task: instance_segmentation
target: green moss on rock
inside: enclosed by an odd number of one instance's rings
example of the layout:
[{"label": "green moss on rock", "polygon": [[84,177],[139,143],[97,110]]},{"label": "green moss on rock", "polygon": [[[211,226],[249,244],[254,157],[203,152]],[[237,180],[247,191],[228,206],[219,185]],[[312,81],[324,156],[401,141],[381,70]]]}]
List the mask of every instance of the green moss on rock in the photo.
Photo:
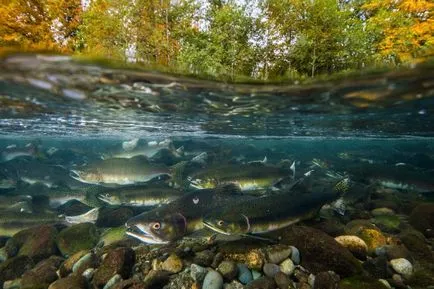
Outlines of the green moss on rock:
[{"label": "green moss on rock", "polygon": [[88,250],[93,248],[97,243],[99,239],[99,235],[97,229],[95,225],[90,223],[82,223],[70,227],[63,230],[58,234],[56,241],[58,247],[61,253],[65,256],[70,256],[75,253],[82,250]]}]

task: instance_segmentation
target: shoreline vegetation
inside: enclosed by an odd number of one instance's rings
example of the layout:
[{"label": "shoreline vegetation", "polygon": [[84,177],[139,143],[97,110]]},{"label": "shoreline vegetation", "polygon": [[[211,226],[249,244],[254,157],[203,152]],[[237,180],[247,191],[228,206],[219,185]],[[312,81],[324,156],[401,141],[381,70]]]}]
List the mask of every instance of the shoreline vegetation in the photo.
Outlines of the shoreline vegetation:
[{"label": "shoreline vegetation", "polygon": [[11,0],[0,6],[0,56],[4,57],[13,53],[53,53],[73,56],[74,61],[90,63],[121,69],[134,69],[159,72],[177,76],[234,83],[259,84],[309,84],[400,70],[427,65],[432,67],[434,52],[434,22],[433,18],[434,4],[429,1],[403,0],[397,1],[361,0],[342,1],[260,0],[249,2],[226,0],[182,0],[174,2],[165,0],[129,1],[93,0],[84,4],[79,0],[56,0],[48,2],[37,0]]}]

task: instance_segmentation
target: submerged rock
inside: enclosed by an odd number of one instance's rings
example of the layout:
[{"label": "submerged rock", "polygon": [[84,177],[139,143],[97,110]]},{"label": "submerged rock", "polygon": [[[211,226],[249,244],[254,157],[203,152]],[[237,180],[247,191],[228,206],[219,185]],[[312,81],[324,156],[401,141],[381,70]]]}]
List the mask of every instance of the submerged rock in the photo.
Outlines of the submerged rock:
[{"label": "submerged rock", "polygon": [[238,269],[237,265],[234,262],[230,261],[224,261],[220,263],[217,270],[219,271],[224,278],[226,280],[230,281],[234,279],[237,275],[238,273]]},{"label": "submerged rock", "polygon": [[245,264],[237,264],[238,272],[238,279],[242,284],[246,284],[250,283],[253,279],[253,277],[252,273]]},{"label": "submerged rock", "polygon": [[13,239],[19,244],[19,248],[18,255],[31,257],[34,262],[38,262],[50,256],[58,253],[57,247],[55,241],[56,235],[59,233],[55,227],[48,225],[42,225],[35,227],[31,228],[21,231],[13,236]]},{"label": "submerged rock", "polygon": [[29,288],[29,289],[34,288],[47,288],[50,284],[58,279],[57,270],[64,260],[63,258],[56,256],[52,256],[49,258],[41,261],[32,269],[26,272],[22,275],[21,286],[22,289]]},{"label": "submerged rock", "polygon": [[390,263],[393,269],[398,273],[402,275],[406,278],[408,278],[412,275],[413,271],[413,267],[411,263],[406,259],[402,258],[397,258],[399,259],[394,259],[390,261]]},{"label": "submerged rock", "polygon": [[340,244],[346,248],[357,258],[361,260],[365,260],[367,255],[368,248],[365,242],[360,238],[356,236],[350,235],[342,235],[344,236],[339,236],[334,239]]},{"label": "submerged rock", "polygon": [[280,265],[280,271],[289,276],[290,275],[294,272],[295,266],[292,260],[288,258],[289,259],[284,260]]},{"label": "submerged rock", "polygon": [[127,279],[129,276],[133,267],[135,258],[134,251],[130,248],[118,248],[110,252],[109,252],[102,262],[100,267],[95,271],[94,276],[92,282],[95,288],[102,288],[114,275],[119,274],[122,278]]},{"label": "submerged rock", "polygon": [[410,215],[409,220],[411,225],[415,228],[421,232],[427,237],[434,237],[434,203],[424,203],[426,204],[421,204],[414,208]]},{"label": "submerged rock", "polygon": [[34,265],[34,263],[32,259],[27,256],[17,256],[11,258],[0,264],[0,285],[3,285],[3,282],[15,279],[21,276],[26,271],[31,269]]},{"label": "submerged rock", "polygon": [[367,246],[369,255],[374,253],[376,248],[386,245],[387,243],[386,237],[378,230],[365,228],[360,231],[357,235],[359,237],[364,240]]},{"label": "submerged rock", "polygon": [[176,273],[180,272],[183,268],[183,263],[181,259],[176,255],[175,254],[171,254],[162,264],[161,269],[165,270],[172,273]]},{"label": "submerged rock", "polygon": [[332,271],[329,271],[325,272],[321,272],[319,273],[315,276],[313,289],[338,289],[339,287],[339,283],[340,279],[339,275],[338,275]]},{"label": "submerged rock", "polygon": [[369,259],[365,262],[363,264],[363,268],[374,278],[381,279],[385,279],[391,276],[392,274],[391,270],[390,270],[386,256],[382,255],[375,258]]},{"label": "submerged rock", "polygon": [[331,270],[342,276],[349,276],[357,273],[362,270],[360,263],[347,249],[342,246],[331,237],[319,230],[304,226],[291,226],[270,235],[276,236],[281,238],[282,242],[296,246],[300,251],[302,256],[301,265],[306,268],[314,274],[323,271]]},{"label": "submerged rock", "polygon": [[83,250],[78,252],[77,252],[64,261],[61,265],[59,269],[59,274],[61,278],[65,277],[71,273],[72,271],[73,266],[84,256],[89,252],[85,250]]},{"label": "submerged rock", "polygon": [[209,270],[204,279],[202,287],[204,289],[219,289],[223,288],[223,278],[221,274],[214,270]]},{"label": "submerged rock", "polygon": [[47,288],[49,289],[86,289],[87,285],[85,277],[84,277],[80,275],[72,274],[65,278],[59,279],[53,283]]},{"label": "submerged rock", "polygon": [[56,241],[58,247],[63,256],[70,256],[75,253],[82,250],[89,250],[93,248],[97,243],[99,239],[99,235],[97,229],[95,225],[91,223],[82,223],[63,229],[58,235]]},{"label": "submerged rock", "polygon": [[196,264],[191,264],[190,269],[190,275],[192,279],[196,282],[202,282],[205,277],[206,273],[207,275],[207,270],[201,266],[200,266]]},{"label": "submerged rock", "polygon": [[280,272],[280,267],[278,265],[269,263],[265,263],[267,264],[264,264],[263,271],[265,275],[269,277],[274,278],[275,275],[279,272]]},{"label": "submerged rock", "polygon": [[269,263],[275,264],[279,264],[280,263],[291,255],[292,251],[290,246],[288,246],[276,245],[265,249],[266,260],[267,259]]},{"label": "submerged rock", "polygon": [[263,276],[249,283],[246,287],[246,289],[274,289],[276,288],[276,284],[273,278],[267,277],[268,276]]}]

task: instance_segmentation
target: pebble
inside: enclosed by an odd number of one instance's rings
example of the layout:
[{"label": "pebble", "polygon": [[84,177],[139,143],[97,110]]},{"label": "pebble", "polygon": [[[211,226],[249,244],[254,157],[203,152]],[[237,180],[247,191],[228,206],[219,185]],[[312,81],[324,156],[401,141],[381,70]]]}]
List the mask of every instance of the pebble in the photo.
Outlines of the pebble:
[{"label": "pebble", "polygon": [[218,252],[214,257],[212,262],[211,265],[212,268],[216,269],[221,262],[223,261],[224,257],[222,253],[220,252]]},{"label": "pebble", "polygon": [[230,283],[224,284],[223,289],[244,289],[244,285],[243,285],[237,281],[235,280],[234,280]]},{"label": "pebble", "polygon": [[348,249],[355,257],[361,260],[365,260],[367,255],[368,249],[368,247],[365,241],[358,237],[353,235],[343,235],[335,238],[336,241],[344,247]]},{"label": "pebble", "polygon": [[183,268],[183,264],[182,260],[177,256],[178,255],[172,254],[162,263],[161,268],[172,273],[176,273],[180,272]]},{"label": "pebble", "polygon": [[4,282],[3,285],[3,289],[20,289],[21,287],[21,279],[15,279],[13,280],[9,280]]},{"label": "pebble", "polygon": [[300,263],[300,254],[299,250],[295,247],[294,246],[290,246],[291,250],[291,259],[295,265],[301,264]]},{"label": "pebble", "polygon": [[278,288],[282,289],[286,289],[291,288],[291,282],[288,276],[282,272],[278,272],[274,277],[275,282],[278,287]]},{"label": "pebble", "polygon": [[253,276],[251,272],[245,264],[237,264],[238,270],[238,279],[241,283],[245,285],[253,281]]},{"label": "pebble", "polygon": [[254,280],[255,280],[262,276],[261,272],[260,272],[256,270],[251,270],[252,275],[253,279]]},{"label": "pebble", "polygon": [[392,288],[388,281],[384,279],[378,279],[378,281],[384,284],[388,289],[392,289]]},{"label": "pebble", "polygon": [[266,263],[263,268],[263,271],[265,275],[271,278],[275,278],[274,277],[278,272],[280,272],[280,267],[278,265],[270,263]]},{"label": "pebble", "polygon": [[85,270],[82,274],[82,276],[86,278],[88,281],[92,279],[94,274],[95,270],[94,268],[89,268]]},{"label": "pebble", "polygon": [[395,215],[395,211],[389,208],[383,207],[381,208],[377,208],[372,210],[371,213],[374,216],[391,215]]},{"label": "pebble", "polygon": [[103,288],[104,289],[108,289],[112,288],[118,283],[121,281],[122,281],[122,277],[118,274],[115,275],[110,279],[109,280],[105,285]]},{"label": "pebble", "polygon": [[195,282],[202,282],[205,277],[206,273],[207,275],[207,270],[201,266],[198,265],[193,263],[190,267],[190,275]]},{"label": "pebble", "polygon": [[223,278],[221,274],[214,270],[209,270],[204,279],[202,287],[204,289],[219,289],[223,288]]},{"label": "pebble", "polygon": [[398,273],[402,275],[406,278],[408,278],[412,275],[413,271],[413,267],[411,263],[406,259],[402,258],[397,258],[399,259],[394,259],[390,261],[390,263],[393,269]]},{"label": "pebble", "polygon": [[218,267],[218,270],[224,278],[226,280],[230,281],[234,279],[237,275],[238,271],[237,265],[234,262],[230,261],[222,261]]},{"label": "pebble", "polygon": [[311,274],[309,274],[308,279],[308,283],[313,289],[315,282],[315,277],[316,279],[315,275]]},{"label": "pebble", "polygon": [[291,275],[294,272],[295,266],[292,260],[288,258],[289,259],[284,260],[280,265],[280,271],[287,275]]},{"label": "pebble", "polygon": [[80,267],[87,262],[90,262],[92,257],[92,253],[87,253],[87,254],[81,257],[72,267],[72,272],[77,272]]},{"label": "pebble", "polygon": [[214,259],[214,254],[212,251],[208,250],[204,250],[204,251],[197,252],[194,258],[193,262],[201,266],[208,267],[211,265]]},{"label": "pebble", "polygon": [[275,264],[279,264],[290,256],[292,251],[290,247],[282,246],[273,246],[275,247],[268,248],[266,252],[267,259],[269,263]]},{"label": "pebble", "polygon": [[276,288],[276,285],[274,279],[271,278],[266,276],[263,276],[258,279],[251,282],[245,287],[248,289],[272,289]]}]

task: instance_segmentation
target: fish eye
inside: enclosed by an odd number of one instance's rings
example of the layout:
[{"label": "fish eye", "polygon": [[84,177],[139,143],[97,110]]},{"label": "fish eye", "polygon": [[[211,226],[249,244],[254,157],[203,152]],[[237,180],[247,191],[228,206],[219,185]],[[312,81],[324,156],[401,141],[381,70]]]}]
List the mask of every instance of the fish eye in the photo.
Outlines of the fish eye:
[{"label": "fish eye", "polygon": [[193,203],[196,204],[200,203],[199,202],[199,198],[198,197],[194,197],[193,199]]},{"label": "fish eye", "polygon": [[224,225],[224,221],[223,220],[219,220],[217,223],[218,226],[223,226]]},{"label": "fish eye", "polygon": [[153,229],[155,230],[159,230],[161,227],[160,223],[156,222],[158,223],[154,223],[152,226]]}]

